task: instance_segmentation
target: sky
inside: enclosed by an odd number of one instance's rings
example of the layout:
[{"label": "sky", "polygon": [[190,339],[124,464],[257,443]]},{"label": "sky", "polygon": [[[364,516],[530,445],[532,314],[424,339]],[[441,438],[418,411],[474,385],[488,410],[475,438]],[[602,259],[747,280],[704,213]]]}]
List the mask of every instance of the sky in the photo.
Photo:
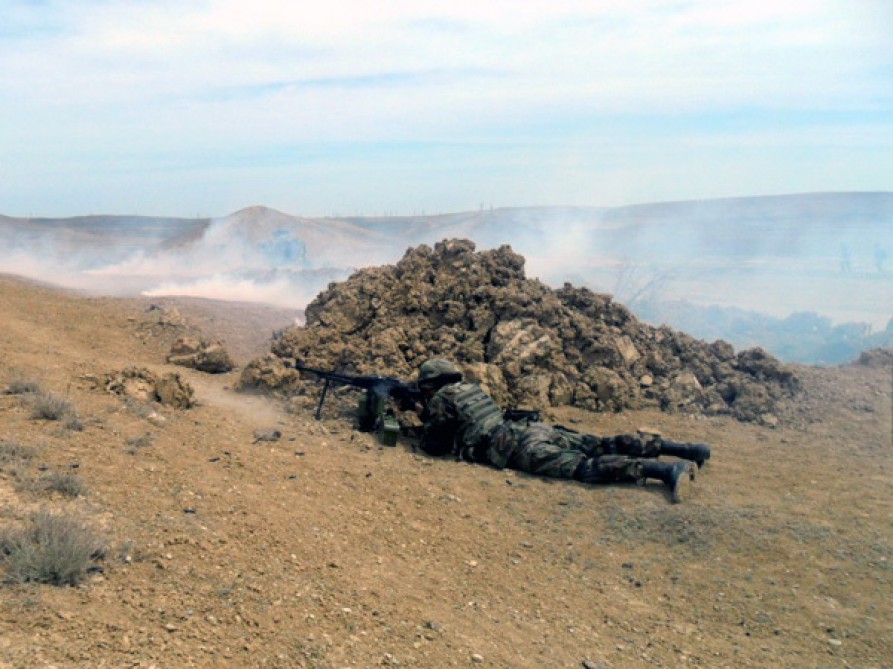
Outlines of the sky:
[{"label": "sky", "polygon": [[893,191],[893,3],[888,0],[472,0],[327,0],[0,0],[0,216],[71,216],[102,213],[171,216],[222,216],[250,205],[264,205],[295,215],[316,216],[433,214],[493,207],[550,205],[609,206],[661,201],[828,191]]}]

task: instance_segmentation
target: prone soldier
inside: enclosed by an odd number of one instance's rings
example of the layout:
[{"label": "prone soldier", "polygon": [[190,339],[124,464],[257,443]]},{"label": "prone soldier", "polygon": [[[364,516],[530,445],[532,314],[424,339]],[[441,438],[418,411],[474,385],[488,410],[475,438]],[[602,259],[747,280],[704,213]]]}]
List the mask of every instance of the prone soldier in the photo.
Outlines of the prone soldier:
[{"label": "prone soldier", "polygon": [[[673,502],[680,502],[687,496],[698,469],[710,458],[710,446],[666,441],[654,434],[598,436],[540,422],[506,421],[497,403],[475,383],[464,381],[457,367],[447,359],[431,359],[420,366],[417,384],[424,399],[415,408],[423,423],[420,449],[434,456],[452,455],[465,461],[488,464],[498,469],[509,468],[537,475],[575,480],[593,484],[632,481],[644,484],[647,479],[658,479],[669,488]],[[658,461],[660,455],[674,456],[681,459],[673,462]]]}]

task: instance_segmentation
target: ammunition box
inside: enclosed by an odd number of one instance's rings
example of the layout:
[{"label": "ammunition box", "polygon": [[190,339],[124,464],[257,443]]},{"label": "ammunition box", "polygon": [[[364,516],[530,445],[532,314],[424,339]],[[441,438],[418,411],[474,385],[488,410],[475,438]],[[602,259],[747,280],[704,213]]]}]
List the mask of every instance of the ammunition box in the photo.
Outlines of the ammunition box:
[{"label": "ammunition box", "polygon": [[392,416],[385,415],[382,418],[379,428],[379,439],[382,444],[388,446],[396,446],[399,433],[400,430],[398,421]]}]

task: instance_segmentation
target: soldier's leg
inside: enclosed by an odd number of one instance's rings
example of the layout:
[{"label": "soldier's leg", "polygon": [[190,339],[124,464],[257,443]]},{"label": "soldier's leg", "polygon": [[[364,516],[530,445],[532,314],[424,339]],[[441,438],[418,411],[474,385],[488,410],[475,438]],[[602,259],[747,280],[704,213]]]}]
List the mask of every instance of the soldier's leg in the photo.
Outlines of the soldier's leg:
[{"label": "soldier's leg", "polygon": [[665,463],[649,459],[632,458],[620,455],[608,455],[600,457],[586,458],[580,463],[574,473],[574,478],[586,483],[606,483],[626,481],[643,482],[648,479],[658,479],[669,487],[673,502],[680,502],[688,495],[690,486],[695,477],[696,467],[690,462]]},{"label": "soldier's leg", "polygon": [[705,444],[678,442],[657,438],[660,454],[673,456],[695,462],[700,469],[711,456],[711,447]]},{"label": "soldier's leg", "polygon": [[507,464],[509,468],[537,475],[559,478],[572,478],[580,463],[586,457],[584,453],[572,446],[561,432],[546,424],[536,423],[523,428],[518,432],[516,445]]},{"label": "soldier's leg", "polygon": [[711,449],[707,444],[685,443],[666,440],[655,434],[643,433],[639,436],[627,434],[606,437],[601,437],[594,435],[582,435],[582,450],[591,456],[608,455],[624,455],[641,458],[655,458],[661,455],[668,455],[695,462],[700,469],[711,456]]},{"label": "soldier's leg", "polygon": [[659,452],[651,436],[643,437],[630,434],[611,436],[600,436],[592,434],[582,433],[559,425],[554,428],[567,443],[569,448],[574,448],[580,450],[589,457],[596,457],[604,455],[626,455],[636,457],[657,457]]},{"label": "soldier's leg", "polygon": [[639,458],[652,458],[660,455],[658,447],[653,438],[644,438],[631,434],[624,434],[612,436],[601,436],[586,434],[582,436],[582,450],[592,457],[607,455],[624,455]]}]

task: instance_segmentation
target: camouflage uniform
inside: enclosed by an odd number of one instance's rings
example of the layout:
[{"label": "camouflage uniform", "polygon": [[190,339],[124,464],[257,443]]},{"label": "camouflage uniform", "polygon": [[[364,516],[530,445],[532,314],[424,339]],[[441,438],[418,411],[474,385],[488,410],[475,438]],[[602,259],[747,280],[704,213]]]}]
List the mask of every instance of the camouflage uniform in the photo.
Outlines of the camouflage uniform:
[{"label": "camouflage uniform", "polygon": [[[433,359],[421,364],[417,386],[429,400],[420,413],[425,426],[420,448],[432,455],[451,455],[470,462],[486,463],[500,469],[507,467],[536,475],[573,479],[588,483],[605,483],[617,481],[644,481],[649,478],[659,480],[669,486],[674,502],[682,501],[698,468],[710,457],[710,447],[703,444],[687,444],[665,441],[657,437],[645,439],[630,435],[600,437],[538,422],[533,423],[504,421],[502,409],[476,384],[462,381],[462,376],[453,363],[442,359]],[[663,453],[695,462],[659,463],[656,458]]]},{"label": "camouflage uniform", "polygon": [[543,423],[506,422],[498,405],[474,383],[459,382],[442,386],[430,400],[423,415],[424,431],[421,448],[431,455],[453,455],[465,461],[489,464],[497,468],[510,468],[537,475],[568,479],[575,478],[582,462],[590,460],[588,481],[592,483],[642,479],[641,457],[655,457],[659,454],[656,444],[630,435],[611,437],[598,437]]}]

